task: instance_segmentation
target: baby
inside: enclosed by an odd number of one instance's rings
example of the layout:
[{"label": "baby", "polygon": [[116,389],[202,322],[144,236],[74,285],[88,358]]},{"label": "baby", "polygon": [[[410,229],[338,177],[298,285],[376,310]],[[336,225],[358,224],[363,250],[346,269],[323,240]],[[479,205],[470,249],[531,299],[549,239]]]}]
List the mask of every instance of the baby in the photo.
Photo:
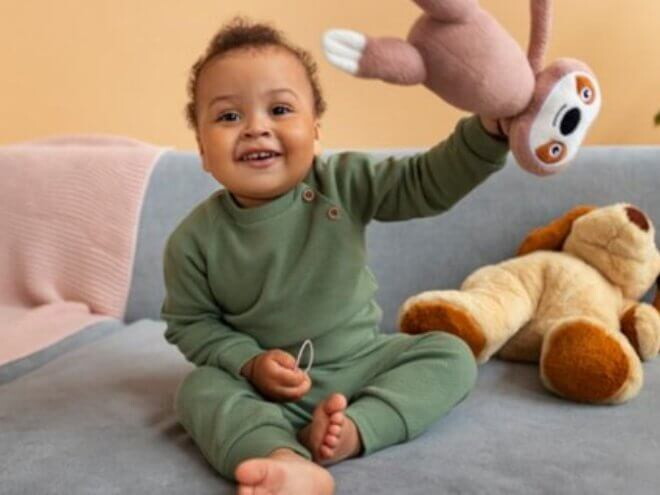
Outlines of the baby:
[{"label": "baby", "polygon": [[[474,116],[460,120],[453,135],[421,154],[378,161],[368,154],[351,152],[320,158],[320,120],[325,107],[312,58],[269,26],[236,19],[217,32],[207,50],[191,70],[187,118],[195,133],[204,169],[224,186],[195,208],[171,234],[164,254],[166,294],[161,313],[168,326],[164,337],[197,366],[180,385],[174,405],[180,421],[210,463],[225,478],[236,481],[239,494],[334,494],[334,480],[325,466],[414,439],[466,396],[476,380],[476,363],[466,343],[443,331],[414,335],[380,333],[381,311],[374,299],[377,284],[366,264],[365,229],[370,220],[393,221],[440,214],[506,163],[507,140],[497,135],[497,123]],[[302,343],[310,339],[315,360],[296,361]],[[392,101],[392,112],[403,111]]]}]

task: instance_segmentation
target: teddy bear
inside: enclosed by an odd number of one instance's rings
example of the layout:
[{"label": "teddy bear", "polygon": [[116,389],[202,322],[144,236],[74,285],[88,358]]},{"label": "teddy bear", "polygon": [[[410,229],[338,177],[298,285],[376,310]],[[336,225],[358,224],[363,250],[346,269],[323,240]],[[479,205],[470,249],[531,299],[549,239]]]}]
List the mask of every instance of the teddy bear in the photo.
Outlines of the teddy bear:
[{"label": "teddy bear", "polygon": [[529,48],[526,57],[519,45],[499,23],[474,0],[413,0],[424,11],[411,27],[406,40],[390,37],[370,37],[354,30],[334,29],[326,31],[323,41],[324,52],[329,62],[342,70],[358,77],[380,79],[390,83],[406,85],[423,84],[442,99],[455,107],[480,115],[487,120],[490,131],[508,136],[510,147],[519,165],[536,175],[550,175],[562,170],[573,158],[600,109],[601,94],[597,79],[589,67],[579,60],[562,58],[544,68],[543,63],[551,20],[551,0],[530,0],[531,20]]},{"label": "teddy bear", "polygon": [[[539,363],[540,380],[547,389],[566,399],[593,404],[621,404],[637,396],[643,382],[642,360],[654,358],[660,349],[660,254],[655,242],[655,230],[649,216],[628,202],[601,207],[580,204],[545,226],[532,230],[521,244],[516,257],[477,269],[465,279],[459,290],[435,290],[423,292],[408,298],[399,309],[398,324],[401,331],[410,334],[432,331],[445,331],[462,338],[469,346],[480,365],[494,355],[505,360]],[[653,304],[638,302],[657,280],[658,286]]]}]

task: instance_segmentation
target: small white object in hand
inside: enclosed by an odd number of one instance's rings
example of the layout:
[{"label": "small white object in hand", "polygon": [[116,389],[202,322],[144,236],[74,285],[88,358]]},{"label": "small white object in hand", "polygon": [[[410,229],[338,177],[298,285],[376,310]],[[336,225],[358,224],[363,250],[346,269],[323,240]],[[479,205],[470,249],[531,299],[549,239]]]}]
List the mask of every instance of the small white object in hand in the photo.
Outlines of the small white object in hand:
[{"label": "small white object in hand", "polygon": [[307,373],[311,369],[314,358],[314,352],[313,345],[311,340],[307,339],[303,343],[299,351],[296,361],[296,368],[299,368],[300,362],[303,354],[306,347],[309,346],[310,352],[310,356],[306,368],[303,373]]}]

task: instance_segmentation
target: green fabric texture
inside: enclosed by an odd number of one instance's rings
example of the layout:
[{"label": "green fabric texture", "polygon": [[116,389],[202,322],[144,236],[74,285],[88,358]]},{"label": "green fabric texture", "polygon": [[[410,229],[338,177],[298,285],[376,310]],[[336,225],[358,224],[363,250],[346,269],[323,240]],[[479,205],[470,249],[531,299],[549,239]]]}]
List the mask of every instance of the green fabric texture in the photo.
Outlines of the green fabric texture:
[{"label": "green fabric texture", "polygon": [[445,211],[505,163],[507,145],[487,135],[476,117],[462,119],[451,136],[426,152],[400,159],[390,158],[378,163],[369,154],[353,152],[336,154],[324,162],[317,158],[306,179],[286,194],[258,208],[241,209],[226,190],[220,190],[198,206],[178,226],[168,240],[164,258],[166,296],[162,308],[162,317],[167,322],[166,339],[177,346],[190,361],[196,364],[222,367],[239,378],[242,365],[265,349],[280,348],[294,352],[306,338],[314,340],[317,363],[336,361],[362,343],[370,340],[378,329],[382,313],[373,298],[378,285],[366,264],[365,227],[370,220],[393,221],[438,214]]},{"label": "green fabric texture", "polygon": [[[452,135],[424,153],[378,161],[367,153],[349,152],[336,154],[325,160],[316,158],[306,178],[286,194],[258,208],[241,208],[227,190],[219,190],[199,205],[177,226],[167,242],[164,260],[166,295],[161,314],[168,325],[164,337],[199,367],[188,376],[178,391],[176,405],[179,419],[207,459],[224,476],[232,480],[235,467],[244,459],[264,456],[276,448],[287,447],[310,459],[310,452],[296,440],[296,432],[311,420],[314,407],[333,391],[345,394],[350,401],[346,413],[357,425],[365,454],[414,438],[466,396],[476,378],[476,364],[468,347],[459,339],[441,331],[418,336],[382,334],[379,329],[382,312],[375,301],[376,281],[366,264],[365,229],[370,220],[397,221],[443,213],[505,163],[508,146],[487,134],[476,117],[461,119]],[[275,403],[265,400],[239,372],[247,361],[268,349],[280,348],[295,356],[305,339],[313,340],[312,390],[296,403]]]},{"label": "green fabric texture", "polygon": [[205,458],[224,478],[233,479],[236,467],[246,459],[266,456],[275,449],[288,448],[310,460],[312,456],[308,449],[298,441],[296,433],[311,421],[314,407],[331,393],[342,393],[351,400],[345,414],[356,424],[365,456],[389,446],[416,438],[429,426],[443,416],[465,397],[475,384],[477,373],[476,362],[468,346],[460,339],[445,332],[431,332],[414,336],[403,334],[379,335],[366,345],[354,351],[352,356],[337,363],[312,367],[310,374],[313,386],[309,393],[297,402],[276,403],[264,400],[245,378],[238,379],[223,369],[207,366],[198,367],[186,377],[177,394],[176,409],[181,423],[198,445]]}]

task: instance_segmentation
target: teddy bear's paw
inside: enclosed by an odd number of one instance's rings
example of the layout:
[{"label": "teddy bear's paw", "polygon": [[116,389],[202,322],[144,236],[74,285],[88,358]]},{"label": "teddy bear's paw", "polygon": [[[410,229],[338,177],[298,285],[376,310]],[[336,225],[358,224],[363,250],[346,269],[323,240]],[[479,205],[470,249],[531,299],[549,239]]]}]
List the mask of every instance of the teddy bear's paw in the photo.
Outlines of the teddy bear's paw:
[{"label": "teddy bear's paw", "polygon": [[638,354],[643,360],[648,360],[657,356],[660,349],[660,316],[655,308],[647,304],[642,303],[636,305],[628,310],[623,317],[621,321],[621,329],[622,331]]},{"label": "teddy bear's paw", "polygon": [[353,75],[357,75],[359,68],[359,63],[367,43],[367,37],[361,33],[355,31],[342,29],[334,29],[326,32],[323,37],[323,46],[326,57],[328,61],[338,68]]},{"label": "teddy bear's paw", "polygon": [[443,331],[456,335],[467,343],[478,361],[486,345],[486,339],[480,326],[474,318],[464,309],[458,305],[432,296],[432,291],[410,299],[403,305],[399,320],[399,327],[402,332],[410,334],[417,334],[432,331]]},{"label": "teddy bear's paw", "polygon": [[632,348],[621,334],[610,333],[596,322],[585,319],[566,321],[547,333],[543,346],[540,365],[541,379],[548,388],[563,397],[580,402],[597,403],[621,403],[636,395],[642,383],[642,373],[640,363]]}]

